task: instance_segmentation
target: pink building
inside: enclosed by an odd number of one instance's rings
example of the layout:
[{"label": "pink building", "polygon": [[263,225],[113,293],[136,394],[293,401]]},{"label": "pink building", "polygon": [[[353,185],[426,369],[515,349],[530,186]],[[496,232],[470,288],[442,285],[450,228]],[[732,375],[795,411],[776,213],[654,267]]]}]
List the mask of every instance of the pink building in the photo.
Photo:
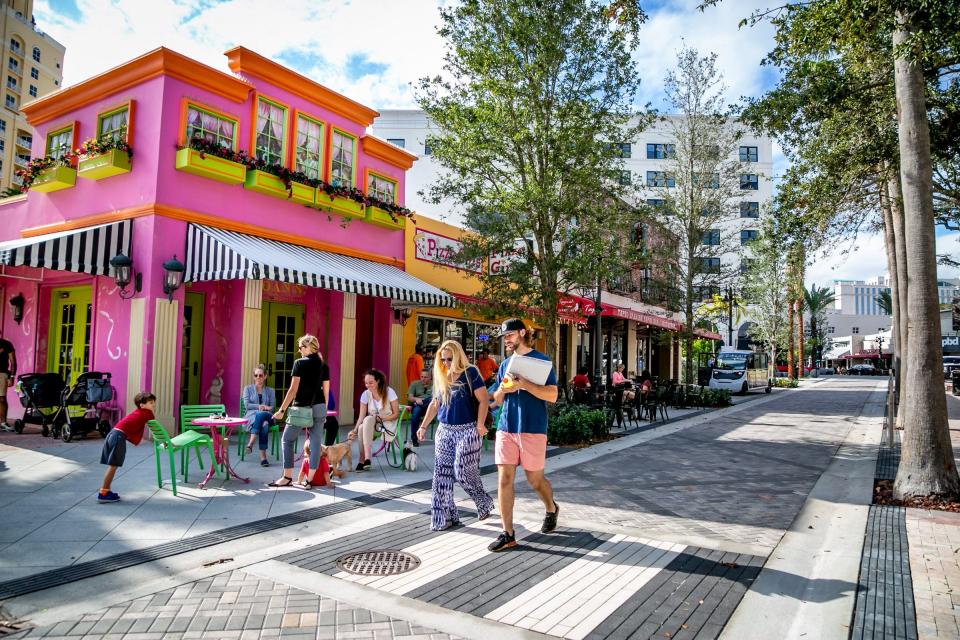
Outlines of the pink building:
[{"label": "pink building", "polygon": [[[179,406],[220,399],[232,414],[238,410],[239,395],[257,363],[265,361],[271,372],[268,383],[282,393],[288,384],[298,335],[316,333],[329,365],[341,420],[352,420],[364,368],[384,369],[399,391],[404,360],[400,308],[453,304],[448,294],[404,272],[404,211],[404,176],[416,157],[366,133],[377,113],[241,46],[226,52],[231,73],[222,72],[163,48],[22,107],[34,129],[33,157],[56,156],[90,138],[128,142],[132,153],[113,148],[50,167],[37,176],[27,194],[0,201],[0,329],[17,350],[19,373],[54,370],[69,380],[86,370],[109,371],[126,410],[137,390],[149,389],[158,395],[158,416],[171,427]],[[235,150],[297,172],[292,181],[236,163]],[[109,261],[120,254],[133,261],[129,284]],[[175,259],[184,266],[182,286],[176,271],[166,272]],[[10,392],[11,416],[19,415],[19,403]]]}]

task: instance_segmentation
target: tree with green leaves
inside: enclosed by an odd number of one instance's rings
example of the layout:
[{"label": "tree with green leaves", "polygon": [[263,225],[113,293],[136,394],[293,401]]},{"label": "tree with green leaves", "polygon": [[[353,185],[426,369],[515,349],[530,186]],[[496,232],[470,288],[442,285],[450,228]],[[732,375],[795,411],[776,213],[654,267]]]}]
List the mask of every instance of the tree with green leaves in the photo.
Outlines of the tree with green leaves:
[{"label": "tree with green leaves", "polygon": [[878,306],[885,315],[891,315],[892,313],[893,305],[890,291],[881,291],[875,298]]},{"label": "tree with green leaves", "polygon": [[[685,328],[681,336],[686,354],[692,353],[697,310],[702,303],[712,301],[714,294],[739,277],[739,267],[728,258],[738,253],[740,246],[739,229],[733,230],[733,222],[740,219],[734,208],[741,195],[740,175],[743,171],[736,152],[742,129],[732,118],[723,98],[722,76],[716,67],[716,54],[701,56],[695,49],[685,48],[678,53],[676,69],[667,74],[665,89],[666,99],[673,113],[665,119],[665,126],[675,141],[671,149],[667,144],[665,169],[647,188],[657,200],[663,201],[654,209],[658,219],[676,241],[674,258],[677,302],[685,321]],[[686,358],[685,380],[695,382],[692,358]]]},{"label": "tree with green leaves", "polygon": [[633,230],[641,217],[635,208],[625,205],[634,189],[619,178],[624,170],[619,143],[634,140],[649,121],[634,102],[640,80],[632,54],[638,44],[638,30],[645,17],[636,4],[582,0],[534,3],[517,0],[466,0],[441,10],[440,34],[447,44],[443,75],[420,80],[417,99],[436,129],[429,141],[434,159],[444,171],[426,194],[435,203],[455,203],[465,210],[465,226],[468,231],[459,259],[465,262],[494,255],[509,256],[506,269],[482,273],[480,297],[498,314],[529,315],[531,307],[541,311],[550,355],[556,355],[557,302],[561,293],[594,288],[621,275],[634,256]]},{"label": "tree with green leaves", "polygon": [[811,343],[815,366],[819,366],[826,340],[826,323],[825,319],[826,311],[835,301],[835,292],[827,287],[819,287],[814,283],[808,288],[804,288],[803,295],[806,308],[809,315]]},{"label": "tree with green leaves", "polygon": [[778,353],[788,338],[788,316],[790,300],[789,292],[788,251],[784,234],[780,232],[777,219],[772,215],[762,219],[759,237],[748,245],[750,254],[741,284],[742,294],[753,322],[750,329],[751,337],[766,345],[770,356],[770,366],[774,368]]}]

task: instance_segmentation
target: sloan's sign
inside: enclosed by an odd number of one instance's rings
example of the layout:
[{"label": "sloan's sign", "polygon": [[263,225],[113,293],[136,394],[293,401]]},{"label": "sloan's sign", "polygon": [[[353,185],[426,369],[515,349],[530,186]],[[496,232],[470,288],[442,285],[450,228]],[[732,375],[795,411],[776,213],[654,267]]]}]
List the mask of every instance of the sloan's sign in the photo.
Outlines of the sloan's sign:
[{"label": "sloan's sign", "polygon": [[458,263],[455,259],[456,255],[462,250],[463,244],[459,241],[449,237],[418,228],[414,236],[415,252],[415,259],[445,266],[478,273],[482,273],[482,261],[477,259],[465,264]]}]

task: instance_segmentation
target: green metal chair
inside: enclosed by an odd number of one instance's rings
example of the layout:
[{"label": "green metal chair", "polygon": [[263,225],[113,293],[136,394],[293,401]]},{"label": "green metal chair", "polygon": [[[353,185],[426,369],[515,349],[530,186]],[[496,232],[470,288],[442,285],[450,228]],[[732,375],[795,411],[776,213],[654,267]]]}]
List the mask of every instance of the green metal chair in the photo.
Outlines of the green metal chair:
[{"label": "green metal chair", "polygon": [[[279,444],[280,440],[281,423],[277,423],[270,426],[270,452],[276,459],[280,459],[280,448]],[[245,429],[240,429],[238,436],[238,454],[242,462],[245,458],[246,444],[246,440],[249,434]],[[241,395],[239,408],[241,417],[246,414],[245,403]],[[275,407],[271,408],[275,411]]]},{"label": "green metal chair", "polygon": [[[206,446],[211,458],[211,463],[214,467],[215,473],[220,474],[217,470],[212,438],[208,435],[195,430],[190,430],[170,438],[162,424],[155,420],[151,420],[146,423],[153,437],[158,486],[162,489],[161,459],[161,450],[165,450],[168,456],[173,494],[176,497],[176,469],[174,459],[174,453],[179,450],[182,454],[192,449],[196,450],[198,459],[200,449]],[[181,456],[181,470],[183,474],[183,481],[188,482],[189,455]]]},{"label": "green metal chair", "polygon": [[[179,428],[180,435],[189,431],[204,430],[210,429],[207,427],[193,425],[192,420],[199,418],[206,418],[213,414],[219,414],[226,415],[225,405],[221,404],[211,404],[209,405],[181,405],[180,410],[180,421]],[[203,468],[203,464],[198,451],[196,455],[201,471]],[[185,449],[181,453],[181,467],[185,464],[184,460],[185,456]]]}]

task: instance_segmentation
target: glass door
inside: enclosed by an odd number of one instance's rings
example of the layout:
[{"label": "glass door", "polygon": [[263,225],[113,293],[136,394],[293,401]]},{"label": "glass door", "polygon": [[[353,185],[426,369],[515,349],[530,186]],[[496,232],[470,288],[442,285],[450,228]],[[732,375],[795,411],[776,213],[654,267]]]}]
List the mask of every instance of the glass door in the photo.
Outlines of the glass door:
[{"label": "glass door", "polygon": [[183,325],[180,386],[180,404],[196,405],[200,403],[200,377],[202,353],[204,320],[204,294],[188,291],[185,295]]},{"label": "glass door", "polygon": [[59,373],[67,383],[72,385],[80,374],[88,370],[90,365],[90,350],[92,294],[90,287],[74,287],[51,290],[51,319],[48,340],[48,371]]},{"label": "glass door", "polygon": [[263,310],[263,324],[261,354],[262,360],[267,366],[268,379],[267,384],[275,389],[279,403],[289,388],[293,362],[300,357],[296,341],[303,334],[304,318],[304,305],[265,302]]}]

